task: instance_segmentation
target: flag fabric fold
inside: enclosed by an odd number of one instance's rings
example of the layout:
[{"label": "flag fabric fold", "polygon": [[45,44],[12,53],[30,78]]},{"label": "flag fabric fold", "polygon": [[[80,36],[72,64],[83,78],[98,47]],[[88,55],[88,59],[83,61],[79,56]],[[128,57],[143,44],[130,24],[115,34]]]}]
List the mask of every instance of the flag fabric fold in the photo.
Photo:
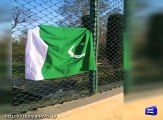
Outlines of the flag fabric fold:
[{"label": "flag fabric fold", "polygon": [[34,29],[28,30],[28,32],[26,45],[25,58],[25,77],[26,79],[35,80],[45,80],[65,77],[73,75],[80,74],[85,72],[92,71],[96,70],[96,64],[95,59],[93,42],[92,33],[88,30],[85,28],[68,28],[56,27],[44,25],[40,25]]}]

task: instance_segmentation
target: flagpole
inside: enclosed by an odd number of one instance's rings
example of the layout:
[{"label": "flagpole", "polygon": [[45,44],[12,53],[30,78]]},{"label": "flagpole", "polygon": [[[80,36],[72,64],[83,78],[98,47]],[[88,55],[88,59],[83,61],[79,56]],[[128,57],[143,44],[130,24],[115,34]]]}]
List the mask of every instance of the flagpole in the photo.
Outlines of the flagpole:
[{"label": "flagpole", "polygon": [[[96,65],[97,63],[98,50],[99,42],[99,0],[90,0],[90,13],[91,23],[90,27],[93,35],[94,45],[94,49],[95,53]],[[90,87],[90,93],[96,93],[98,90],[98,69],[94,72],[90,72],[89,77],[90,85],[91,89]]]}]

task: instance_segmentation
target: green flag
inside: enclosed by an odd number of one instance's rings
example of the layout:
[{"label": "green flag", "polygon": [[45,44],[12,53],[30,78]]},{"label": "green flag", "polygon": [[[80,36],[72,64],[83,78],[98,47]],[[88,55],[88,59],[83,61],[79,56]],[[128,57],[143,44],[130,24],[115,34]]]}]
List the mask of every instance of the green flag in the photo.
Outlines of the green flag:
[{"label": "green flag", "polygon": [[40,25],[36,28],[31,30],[28,30],[28,35],[26,47],[25,64],[25,75],[26,79],[36,80],[40,80],[58,78],[74,75],[90,71],[92,70],[92,71],[96,70],[95,55],[94,56],[93,40],[91,32],[85,28],[66,28],[56,27],[44,25]]}]

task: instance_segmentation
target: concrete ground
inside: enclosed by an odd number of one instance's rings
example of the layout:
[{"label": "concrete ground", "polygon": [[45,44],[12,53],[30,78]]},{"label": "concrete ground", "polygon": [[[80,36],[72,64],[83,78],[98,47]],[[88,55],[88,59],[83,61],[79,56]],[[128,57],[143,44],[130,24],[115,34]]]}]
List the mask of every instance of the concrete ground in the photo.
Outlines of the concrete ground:
[{"label": "concrete ground", "polygon": [[[25,114],[30,114],[41,115],[39,114],[52,115],[50,114],[56,115],[56,116],[55,120],[121,120],[123,119],[123,87],[119,87],[121,88],[113,89],[113,90],[100,93],[97,94],[90,97],[85,98],[65,103],[61,105],[49,106],[42,108],[40,108],[35,111],[30,111]],[[55,119],[46,119],[49,120],[53,120]],[[44,120],[46,120],[45,118]]]},{"label": "concrete ground", "polygon": [[[132,95],[125,96],[125,103],[123,119],[126,120],[163,120],[163,89],[161,88],[159,89],[144,91],[140,92],[131,94]],[[158,114],[155,116],[151,116],[145,115],[145,109],[146,107],[150,107],[151,106],[156,106],[158,110]]]},{"label": "concrete ground", "polygon": [[[49,106],[42,108],[40,108],[35,111],[29,111],[25,114],[34,115],[50,115],[54,114],[53,119],[45,118],[42,120],[162,120],[163,118],[163,89],[159,89],[155,90],[141,92],[137,93],[133,93],[127,96],[123,97],[123,89],[122,87],[110,91],[102,92],[104,93],[99,93],[90,97],[85,98],[64,103],[64,104],[59,105]],[[145,115],[145,108],[150,106],[157,106],[158,110],[158,114],[155,116],[149,116]],[[124,101],[125,99],[125,103],[124,105]],[[25,119],[23,120],[27,120],[29,119]]]}]

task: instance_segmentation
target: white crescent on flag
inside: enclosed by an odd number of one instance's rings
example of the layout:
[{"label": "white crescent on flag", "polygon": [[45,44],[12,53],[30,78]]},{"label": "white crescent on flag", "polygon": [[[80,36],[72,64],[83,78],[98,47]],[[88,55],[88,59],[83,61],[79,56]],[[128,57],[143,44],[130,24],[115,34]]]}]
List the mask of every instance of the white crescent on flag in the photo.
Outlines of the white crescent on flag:
[{"label": "white crescent on flag", "polygon": [[68,50],[68,54],[72,57],[75,58],[81,58],[85,56],[85,53],[84,53],[80,55],[75,55],[72,51],[73,47],[74,49],[75,44]]}]

